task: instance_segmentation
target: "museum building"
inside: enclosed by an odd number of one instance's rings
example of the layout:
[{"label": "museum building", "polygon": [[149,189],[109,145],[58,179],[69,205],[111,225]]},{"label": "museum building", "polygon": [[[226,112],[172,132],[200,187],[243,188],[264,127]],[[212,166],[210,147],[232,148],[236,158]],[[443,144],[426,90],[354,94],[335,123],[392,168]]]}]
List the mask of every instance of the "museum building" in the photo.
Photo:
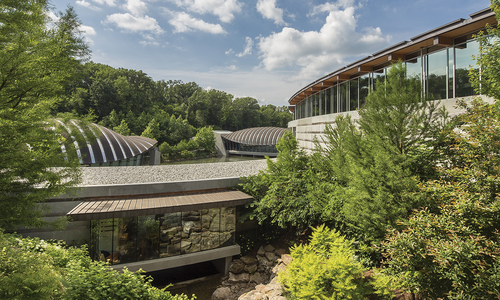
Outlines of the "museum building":
[{"label": "museum building", "polygon": [[475,63],[473,56],[479,53],[479,45],[474,35],[483,30],[487,24],[496,24],[495,13],[488,8],[472,14],[468,19],[459,19],[411,38],[410,41],[404,41],[382,50],[335,71],[309,84],[298,91],[289,99],[290,109],[294,114],[294,120],[287,125],[294,133],[301,147],[310,150],[314,149],[314,138],[320,141],[326,125],[333,123],[339,114],[348,114],[354,119],[360,118],[357,111],[363,105],[368,94],[377,84],[385,81],[388,70],[393,62],[402,61],[406,66],[408,75],[418,78],[422,82],[423,91],[430,100],[441,100],[441,105],[445,106],[451,115],[459,113],[455,107],[457,99],[477,95],[469,82],[469,69],[474,67]]}]

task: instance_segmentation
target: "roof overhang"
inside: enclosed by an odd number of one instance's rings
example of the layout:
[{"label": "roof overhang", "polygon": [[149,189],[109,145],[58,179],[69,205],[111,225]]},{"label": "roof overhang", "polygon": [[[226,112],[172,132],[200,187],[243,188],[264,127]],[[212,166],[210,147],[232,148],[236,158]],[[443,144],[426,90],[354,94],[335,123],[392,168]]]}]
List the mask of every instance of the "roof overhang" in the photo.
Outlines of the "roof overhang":
[{"label": "roof overhang", "polygon": [[152,215],[179,212],[184,212],[203,209],[237,206],[246,204],[252,201],[252,197],[240,191],[228,190],[219,190],[215,191],[209,191],[185,194],[155,195],[127,197],[117,197],[105,199],[86,200],[67,213],[74,221],[85,221],[103,219],[132,217],[144,215]]},{"label": "roof overhang", "polygon": [[388,65],[392,62],[398,61],[399,59],[404,60],[405,55],[430,46],[442,46],[444,47],[452,45],[453,38],[461,36],[482,29],[488,24],[492,25],[497,23],[494,12],[488,8],[472,14],[469,19],[459,19],[411,38],[411,41],[404,41],[372,54],[351,64],[337,70],[309,84],[294,94],[288,101],[290,105],[296,105],[308,96],[317,92],[319,87],[326,88],[331,85],[357,77],[367,73],[375,71]]}]

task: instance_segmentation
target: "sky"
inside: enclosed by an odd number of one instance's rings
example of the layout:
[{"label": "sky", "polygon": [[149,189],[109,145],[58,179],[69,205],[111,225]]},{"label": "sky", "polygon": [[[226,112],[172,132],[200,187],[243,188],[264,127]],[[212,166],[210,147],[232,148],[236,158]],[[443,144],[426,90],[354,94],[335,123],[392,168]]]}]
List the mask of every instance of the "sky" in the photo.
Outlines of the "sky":
[{"label": "sky", "polygon": [[50,0],[57,12],[71,6],[75,9],[82,24],[81,28],[92,51],[92,61],[118,68],[141,70],[156,80],[180,80],[184,82],[195,82],[203,88],[221,90],[238,97],[254,97],[261,104],[288,105],[288,99],[305,85],[352,62],[427,31],[461,18],[466,19],[473,13],[488,7],[489,0],[341,0],[335,1],[301,0],[66,0]]}]

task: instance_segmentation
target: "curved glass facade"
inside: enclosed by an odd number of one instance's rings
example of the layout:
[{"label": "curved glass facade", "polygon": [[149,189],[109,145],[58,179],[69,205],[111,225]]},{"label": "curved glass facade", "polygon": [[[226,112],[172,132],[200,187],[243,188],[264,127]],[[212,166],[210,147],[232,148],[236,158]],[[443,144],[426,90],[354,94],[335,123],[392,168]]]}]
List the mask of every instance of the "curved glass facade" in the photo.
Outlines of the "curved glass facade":
[{"label": "curved glass facade", "polygon": [[[477,41],[472,38],[471,34],[453,39],[453,46],[430,46],[405,55],[403,60],[406,66],[408,75],[420,79],[423,90],[430,100],[437,100],[476,95],[469,81],[469,68],[476,66],[472,56],[479,54],[479,46]],[[362,107],[370,91],[377,88],[377,84],[384,84],[390,63],[386,63],[372,67],[372,72],[359,72],[347,80],[337,82],[332,86],[326,89],[312,93],[295,105],[294,119],[299,119],[341,112],[354,111]]]}]

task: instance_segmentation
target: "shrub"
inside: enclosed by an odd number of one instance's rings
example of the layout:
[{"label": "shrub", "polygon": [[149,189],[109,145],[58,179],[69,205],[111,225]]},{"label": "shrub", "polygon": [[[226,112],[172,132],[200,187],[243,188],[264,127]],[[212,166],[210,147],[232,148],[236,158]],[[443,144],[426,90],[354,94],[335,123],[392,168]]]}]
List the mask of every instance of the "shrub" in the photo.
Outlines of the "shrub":
[{"label": "shrub", "polygon": [[307,245],[300,245],[292,247],[291,252],[293,260],[289,265],[286,271],[279,273],[279,280],[284,286],[289,299],[363,299],[365,295],[370,294],[371,290],[370,286],[364,280],[363,273],[366,271],[361,262],[356,259],[354,251],[352,248],[352,241],[348,241],[336,231],[321,225],[313,230],[311,242]]}]

